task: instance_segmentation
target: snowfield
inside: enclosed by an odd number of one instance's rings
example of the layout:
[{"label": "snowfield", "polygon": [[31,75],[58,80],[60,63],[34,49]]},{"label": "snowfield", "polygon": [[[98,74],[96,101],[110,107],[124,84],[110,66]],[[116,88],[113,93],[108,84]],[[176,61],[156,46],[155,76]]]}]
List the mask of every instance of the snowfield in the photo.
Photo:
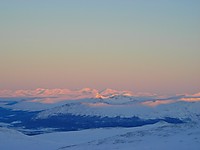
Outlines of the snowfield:
[{"label": "snowfield", "polygon": [[161,122],[156,124],[139,127],[129,128],[107,128],[84,130],[80,131],[62,132],[45,134],[34,136],[28,136],[23,134],[16,131],[5,128],[0,128],[0,149],[5,150],[19,150],[23,149],[36,150],[34,149],[41,150],[47,149],[50,150],[86,150],[90,149],[95,150],[114,149],[133,150],[151,150],[149,149],[158,150],[175,150],[179,149],[184,150],[199,150],[200,142],[200,130],[199,125],[193,124],[182,124],[176,125],[168,124],[164,122]]}]

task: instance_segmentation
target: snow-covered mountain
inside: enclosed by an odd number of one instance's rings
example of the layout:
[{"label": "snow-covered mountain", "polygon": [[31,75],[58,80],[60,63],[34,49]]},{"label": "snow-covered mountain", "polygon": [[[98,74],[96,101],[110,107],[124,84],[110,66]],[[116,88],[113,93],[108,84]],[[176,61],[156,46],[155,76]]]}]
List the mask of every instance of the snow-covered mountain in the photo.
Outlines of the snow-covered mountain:
[{"label": "snow-covered mountain", "polygon": [[[0,149],[12,149],[9,144],[1,145],[2,141],[6,142],[3,137],[3,135],[15,143],[16,147],[21,147],[34,144],[41,141],[42,149],[46,149],[48,144],[52,145],[47,149],[82,149],[83,146],[86,149],[105,149],[105,147],[110,147],[110,149],[123,149],[128,149],[133,146],[139,149],[164,149],[166,143],[179,144],[184,142],[183,146],[178,147],[184,149],[188,148],[188,144],[193,144],[190,148],[196,150],[199,145],[200,134],[195,133],[199,133],[200,107],[200,98],[199,93],[191,95],[186,94],[171,96],[161,96],[154,94],[136,94],[126,91],[119,91],[110,89],[106,89],[102,91],[98,91],[94,89],[86,88],[74,91],[57,89],[55,90],[41,89],[11,92],[5,91],[1,91],[0,106]],[[68,139],[69,135],[79,136],[82,142],[77,142],[75,138],[68,143],[64,140],[56,144],[52,141],[55,137],[60,136]],[[88,137],[88,139],[81,139],[80,135],[85,134],[91,134],[95,133],[94,137]],[[156,146],[155,140],[159,140],[159,145]],[[148,140],[149,142],[147,147],[143,147]],[[167,149],[173,149],[173,147],[167,146]],[[67,133],[55,133],[64,131]],[[101,134],[101,136],[97,136],[96,133]],[[36,146],[32,148],[41,149]],[[22,140],[15,140],[16,137],[20,139]],[[25,145],[19,144],[25,142]]]},{"label": "snow-covered mountain", "polygon": [[16,91],[8,90],[0,90],[0,97],[3,98],[39,98],[34,100],[43,103],[56,103],[61,101],[72,100],[76,100],[90,98],[100,98],[104,99],[116,96],[122,96],[133,97],[131,96],[139,97],[144,96],[148,97],[155,96],[155,94],[145,93],[134,93],[130,91],[122,91],[110,89],[108,88],[100,91],[95,89],[87,88],[79,89],[75,90],[65,89],[51,89],[37,88],[39,89],[31,90],[14,90]]},{"label": "snow-covered mountain", "polygon": [[[170,97],[153,95],[148,96],[144,95],[134,95],[127,91],[118,91],[110,89],[106,89],[100,92],[94,89],[86,88],[76,91],[56,89],[51,90],[45,89],[37,89],[33,91],[29,90],[21,92],[17,91],[13,93],[27,93],[22,96],[18,97],[13,97],[9,98],[4,95],[4,97],[0,99],[0,107],[7,108],[14,110],[33,111],[40,111],[36,118],[45,118],[53,116],[69,114],[77,115],[96,116],[100,116],[114,117],[118,116],[127,117],[132,117],[134,116],[146,119],[151,119],[169,117],[173,117],[182,119],[187,118],[192,118],[193,119],[200,114],[200,98],[199,93],[192,95],[184,94],[186,95],[178,95]],[[73,97],[72,99],[68,99],[69,97]],[[4,90],[1,94],[6,92]],[[98,94],[101,97],[97,97]],[[29,96],[26,94],[29,93]],[[81,97],[78,99],[76,98]]]},{"label": "snow-covered mountain", "polygon": [[180,99],[155,100],[146,100],[146,98],[136,99],[132,97],[122,96],[117,96],[105,99],[91,99],[80,101],[73,102],[60,106],[59,106],[45,110],[38,114],[37,118],[47,118],[53,116],[57,116],[66,114],[83,115],[89,116],[112,117],[120,116],[125,117],[137,117],[145,119],[150,119],[170,117],[173,118],[178,118],[182,120],[190,118],[192,120],[193,120],[197,119],[200,113],[200,102],[198,101],[188,102],[190,101],[184,101]]}]

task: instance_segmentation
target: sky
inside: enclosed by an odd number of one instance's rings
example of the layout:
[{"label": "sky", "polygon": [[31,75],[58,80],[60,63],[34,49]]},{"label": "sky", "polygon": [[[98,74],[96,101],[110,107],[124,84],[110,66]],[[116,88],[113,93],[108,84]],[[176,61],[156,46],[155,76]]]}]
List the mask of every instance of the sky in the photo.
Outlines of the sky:
[{"label": "sky", "polygon": [[52,88],[62,88],[77,89],[87,87],[99,89],[112,88],[112,89],[171,94],[174,93],[195,93],[200,91],[200,0],[101,0],[97,1],[91,0],[32,0],[28,1],[24,0],[17,1],[13,0],[0,0],[0,89],[10,89],[14,90],[19,89]]}]

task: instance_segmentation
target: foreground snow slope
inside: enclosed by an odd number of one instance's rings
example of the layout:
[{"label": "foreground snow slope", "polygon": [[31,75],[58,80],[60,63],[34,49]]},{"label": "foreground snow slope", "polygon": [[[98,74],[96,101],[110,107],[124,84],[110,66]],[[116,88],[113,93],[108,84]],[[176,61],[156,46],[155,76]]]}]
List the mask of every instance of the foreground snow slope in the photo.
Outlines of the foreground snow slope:
[{"label": "foreground snow slope", "polygon": [[5,150],[19,150],[23,149],[36,150],[34,149],[41,150],[47,149],[50,150],[81,150],[85,149],[86,150],[90,149],[94,150],[115,149],[132,150],[134,147],[134,150],[151,150],[149,149],[158,150],[175,150],[179,149],[184,150],[199,150],[200,144],[200,128],[198,124],[192,123],[174,125],[161,122],[153,125],[149,125],[141,127],[129,128],[107,128],[87,130],[67,132],[62,132],[45,134],[34,136],[27,136],[20,133],[16,131],[5,128],[0,128],[0,149]]}]

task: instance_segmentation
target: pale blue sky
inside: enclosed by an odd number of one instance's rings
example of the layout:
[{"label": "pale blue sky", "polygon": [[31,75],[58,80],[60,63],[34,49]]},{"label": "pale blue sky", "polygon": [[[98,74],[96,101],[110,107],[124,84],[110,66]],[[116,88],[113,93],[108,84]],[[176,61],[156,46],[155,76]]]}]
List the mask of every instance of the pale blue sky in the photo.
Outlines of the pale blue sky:
[{"label": "pale blue sky", "polygon": [[75,88],[90,87],[100,89],[105,88],[126,89],[134,91],[143,91],[159,93],[174,93],[195,92],[200,91],[200,71],[199,67],[200,61],[200,0],[134,0],[103,0],[99,1],[89,0],[71,0],[67,1],[39,0],[29,1],[1,0],[0,5],[0,68],[1,72],[0,79],[0,89],[23,89],[40,87],[49,88]]}]

